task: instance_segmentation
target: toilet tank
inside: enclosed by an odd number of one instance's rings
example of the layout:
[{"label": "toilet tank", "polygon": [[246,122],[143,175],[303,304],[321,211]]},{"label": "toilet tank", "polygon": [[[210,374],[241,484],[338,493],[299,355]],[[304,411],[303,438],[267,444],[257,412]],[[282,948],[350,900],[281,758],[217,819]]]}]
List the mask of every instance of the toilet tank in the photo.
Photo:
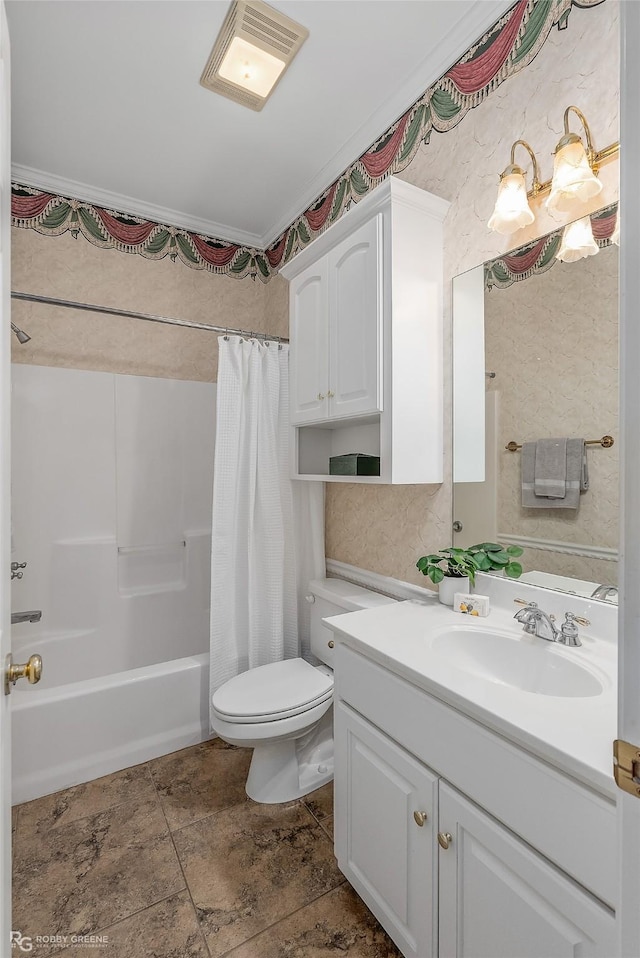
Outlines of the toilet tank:
[{"label": "toilet tank", "polygon": [[312,602],[310,614],[311,618],[311,651],[314,656],[329,667],[333,669],[334,649],[329,645],[334,639],[332,631],[323,624],[322,619],[331,616],[389,604],[397,601],[391,598],[342,580],[325,578],[312,580],[309,585],[308,599]]}]

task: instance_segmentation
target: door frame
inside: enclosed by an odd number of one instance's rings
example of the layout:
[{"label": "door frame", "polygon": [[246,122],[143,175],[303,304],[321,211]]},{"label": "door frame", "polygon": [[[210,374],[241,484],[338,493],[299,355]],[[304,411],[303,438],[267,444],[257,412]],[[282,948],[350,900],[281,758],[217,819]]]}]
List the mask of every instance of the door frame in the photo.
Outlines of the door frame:
[{"label": "door frame", "polygon": [[10,324],[10,247],[11,227],[10,208],[11,188],[10,143],[10,60],[8,27],[4,0],[0,0],[0,684],[0,953],[4,954],[10,940],[11,922],[11,728],[10,697],[3,694],[6,657],[10,649],[10,619],[11,597],[10,574],[11,549],[10,470],[11,331]]},{"label": "door frame", "polygon": [[[637,316],[640,299],[640,187],[637,171],[637,159],[640,154],[640,124],[638,112],[637,92],[640,88],[640,2],[622,2],[621,7],[621,103],[620,208],[621,212],[620,283],[620,427],[621,452],[620,475],[620,569],[618,727],[618,738],[640,746],[640,591],[640,431],[637,426],[640,415],[640,377],[637,370],[640,357],[640,323]],[[640,800],[620,790],[618,794],[619,930],[619,954],[625,958],[637,958],[640,954],[640,924],[638,920],[638,902],[640,898]]]}]

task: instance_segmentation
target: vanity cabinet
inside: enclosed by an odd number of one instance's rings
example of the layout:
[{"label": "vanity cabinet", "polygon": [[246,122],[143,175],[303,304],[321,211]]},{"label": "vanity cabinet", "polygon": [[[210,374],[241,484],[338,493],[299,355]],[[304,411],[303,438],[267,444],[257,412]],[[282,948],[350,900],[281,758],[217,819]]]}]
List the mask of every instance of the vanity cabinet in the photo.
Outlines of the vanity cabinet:
[{"label": "vanity cabinet", "polygon": [[438,778],[408,753],[344,705],[338,702],[335,709],[335,726],[340,738],[340,765],[335,774],[336,809],[342,810],[335,820],[336,835],[335,839],[340,867],[407,957],[432,958],[435,954],[435,929],[432,917],[436,900],[436,831],[434,826],[438,819]]},{"label": "vanity cabinet", "polygon": [[439,955],[443,958],[537,958],[541,956],[557,958],[611,958],[615,942],[611,916],[595,905],[590,897],[527,845],[442,781],[439,790],[440,806],[439,827],[449,847],[439,853]]},{"label": "vanity cabinet", "polygon": [[[297,255],[281,272],[290,282],[290,369],[291,473],[294,478],[344,482],[405,483],[441,482],[443,478],[442,222],[449,203],[391,176]],[[380,457],[380,476],[330,476],[330,457],[355,453]]]},{"label": "vanity cabinet", "polygon": [[608,958],[615,953],[615,806],[518,749],[485,728],[338,641],[336,650],[335,761],[335,849],[339,867],[407,958]]}]

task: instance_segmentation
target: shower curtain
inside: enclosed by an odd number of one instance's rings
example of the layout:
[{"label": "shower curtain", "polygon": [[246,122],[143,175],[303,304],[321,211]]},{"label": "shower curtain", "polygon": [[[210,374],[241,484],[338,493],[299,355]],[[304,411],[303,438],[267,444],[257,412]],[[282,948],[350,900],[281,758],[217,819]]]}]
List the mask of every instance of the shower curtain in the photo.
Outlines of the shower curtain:
[{"label": "shower curtain", "polygon": [[309,579],[325,575],[324,538],[324,486],[320,482],[292,481],[289,477],[289,347],[220,336],[212,527],[210,693],[230,678],[248,669],[298,655],[309,656],[309,608],[304,599]]}]

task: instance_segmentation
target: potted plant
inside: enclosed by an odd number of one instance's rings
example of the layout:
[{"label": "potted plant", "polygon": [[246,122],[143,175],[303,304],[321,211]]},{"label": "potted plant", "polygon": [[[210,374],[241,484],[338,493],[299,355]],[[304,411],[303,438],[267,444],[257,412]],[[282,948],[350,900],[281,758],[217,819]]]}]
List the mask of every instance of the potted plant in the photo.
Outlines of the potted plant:
[{"label": "potted plant", "polygon": [[513,560],[522,555],[523,551],[518,545],[505,547],[497,543],[484,542],[464,549],[452,547],[440,550],[439,554],[431,554],[421,557],[416,564],[419,571],[430,578],[433,583],[439,585],[439,599],[443,604],[452,605],[455,592],[467,592],[471,584],[474,585],[476,572],[500,571],[510,578],[519,578],[522,573],[522,565]]}]

